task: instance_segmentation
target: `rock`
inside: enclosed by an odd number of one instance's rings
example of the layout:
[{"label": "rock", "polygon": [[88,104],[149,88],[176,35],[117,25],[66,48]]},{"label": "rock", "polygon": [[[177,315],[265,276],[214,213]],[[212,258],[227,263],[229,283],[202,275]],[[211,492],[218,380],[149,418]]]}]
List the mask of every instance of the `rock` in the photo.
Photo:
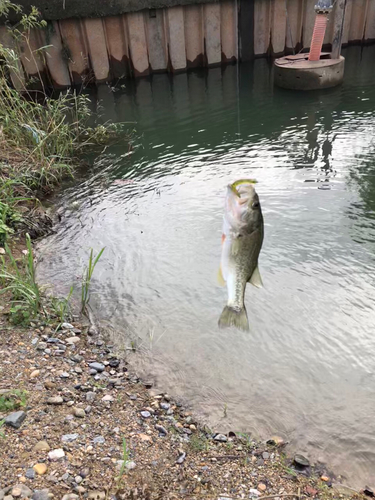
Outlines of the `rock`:
[{"label": "rock", "polygon": [[75,481],[78,485],[79,484],[83,481],[83,478],[80,476],[79,475],[75,476]]},{"label": "rock", "polygon": [[91,403],[95,400],[96,396],[96,394],[94,392],[90,391],[88,393],[87,391],[86,397],[86,401]]},{"label": "rock", "polygon": [[57,338],[54,338],[52,337],[47,339],[47,343],[49,343],[56,344],[60,342],[61,341]]},{"label": "rock", "polygon": [[83,370],[78,366],[77,365],[74,369],[75,373],[80,374],[84,373],[83,372]]},{"label": "rock", "polygon": [[160,408],[164,410],[166,410],[170,409],[170,406],[172,406],[168,403],[160,403]]},{"label": "rock", "polygon": [[94,438],[93,441],[94,444],[104,444],[105,442],[105,438],[102,436],[98,436]]},{"label": "rock", "polygon": [[84,410],[86,414],[89,414],[92,410],[92,406],[88,405]]},{"label": "rock", "polygon": [[106,497],[106,493],[103,491],[94,490],[90,490],[88,493],[87,498],[90,500],[104,500]]},{"label": "rock", "polygon": [[65,379],[70,378],[70,374],[67,372],[63,372],[60,374],[60,378],[61,378]]},{"label": "rock", "polygon": [[33,379],[39,376],[40,372],[40,370],[35,370],[30,374],[30,378]]},{"label": "rock", "polygon": [[114,401],[114,397],[110,395],[105,395],[102,399],[103,402],[112,402]]},{"label": "rock", "polygon": [[33,496],[32,495],[32,500],[50,500],[49,494],[49,490],[48,489],[44,489],[42,490],[35,490]]},{"label": "rock", "polygon": [[40,441],[34,446],[33,450],[36,451],[49,451],[50,449],[50,447],[46,441]]},{"label": "rock", "polygon": [[85,410],[80,408],[74,408],[73,411],[74,416],[76,416],[78,418],[84,418],[86,415]]},{"label": "rock", "polygon": [[75,433],[73,434],[69,434],[63,435],[61,439],[63,443],[64,442],[67,443],[75,441],[79,436],[79,434]]},{"label": "rock", "polygon": [[125,466],[127,470],[132,470],[136,468],[136,463],[133,461],[130,461],[126,462]]},{"label": "rock", "polygon": [[268,445],[275,446],[281,446],[285,444],[285,442],[282,437],[276,436],[272,436],[267,442]]},{"label": "rock", "polygon": [[21,499],[26,498],[30,498],[32,494],[32,490],[26,486],[22,484],[18,484],[12,488],[10,492],[11,496],[15,498],[19,498]]},{"label": "rock", "polygon": [[55,461],[59,460],[64,457],[65,457],[65,453],[63,449],[56,449],[54,450],[53,450],[48,453],[48,457],[51,461]]},{"label": "rock", "polygon": [[155,429],[161,433],[161,434],[165,435],[169,432],[161,425],[157,424],[155,425]]},{"label": "rock", "polygon": [[177,464],[181,464],[185,461],[186,455],[186,454],[184,451],[183,454],[182,452],[176,462]]},{"label": "rock", "polygon": [[4,500],[13,500],[13,497],[10,495],[6,495],[8,496],[4,496]]},{"label": "rock", "polygon": [[61,328],[64,329],[68,330],[73,329],[74,329],[74,326],[69,323],[65,322],[63,324],[62,322]]},{"label": "rock", "polygon": [[261,494],[261,492],[256,489],[251,488],[249,491],[250,495],[250,498],[258,498]]},{"label": "rock", "polygon": [[319,491],[309,485],[308,484],[305,488],[305,493],[310,496],[315,497]]},{"label": "rock", "polygon": [[373,491],[370,487],[366,486],[365,487],[363,490],[363,494],[369,497],[370,497],[374,498],[375,496],[374,492]]},{"label": "rock", "polygon": [[47,471],[47,465],[44,463],[39,463],[35,465],[34,464],[33,470],[39,475],[44,475]]},{"label": "rock", "polygon": [[119,366],[120,365],[120,361],[117,359],[112,358],[112,359],[109,360],[109,366],[113,368],[115,368]]},{"label": "rock", "polygon": [[310,465],[310,463],[308,459],[302,455],[300,454],[296,454],[294,457],[294,463],[301,467],[309,467]]},{"label": "rock", "polygon": [[27,469],[25,475],[26,478],[29,479],[33,480],[35,477],[35,470],[31,468],[29,469]]},{"label": "rock", "polygon": [[59,405],[63,404],[63,398],[60,396],[53,396],[47,399],[47,404],[55,405]]},{"label": "rock", "polygon": [[325,482],[329,482],[330,480],[330,478],[328,476],[324,475],[323,474],[320,478],[321,480]]},{"label": "rock", "polygon": [[65,340],[67,344],[73,345],[81,341],[80,337],[74,336],[72,337],[66,338]]},{"label": "rock", "polygon": [[57,387],[57,384],[50,380],[46,380],[44,383],[44,384],[47,390],[48,389],[53,389]]},{"label": "rock", "polygon": [[227,442],[228,439],[227,436],[226,436],[222,434],[217,434],[214,436],[214,440],[216,441],[223,442]]},{"label": "rock", "polygon": [[270,458],[270,454],[268,452],[264,452],[262,453],[262,457],[264,460],[268,460]]},{"label": "rock", "polygon": [[90,375],[96,375],[98,373],[97,370],[94,369],[90,369],[89,372]]},{"label": "rock", "polygon": [[4,423],[16,429],[20,428],[22,424],[26,417],[26,413],[23,411],[18,411],[12,413],[6,417]]},{"label": "rock", "polygon": [[62,498],[62,500],[78,500],[79,498],[79,496],[73,493],[68,493],[70,494],[65,494]]},{"label": "rock", "polygon": [[89,476],[90,472],[89,468],[85,468],[80,471],[80,476],[84,478],[87,478]]},{"label": "rock", "polygon": [[151,417],[151,413],[148,411],[141,411],[140,413],[142,417],[142,418],[146,419]]},{"label": "rock", "polygon": [[47,343],[45,342],[39,342],[37,345],[37,350],[42,351],[46,349],[47,347]]},{"label": "rock", "polygon": [[98,372],[102,372],[106,369],[105,368],[104,364],[98,362],[94,362],[89,364],[89,368],[96,370]]},{"label": "rock", "polygon": [[259,491],[264,492],[267,488],[266,484],[262,483],[259,483],[257,488],[258,490]]}]

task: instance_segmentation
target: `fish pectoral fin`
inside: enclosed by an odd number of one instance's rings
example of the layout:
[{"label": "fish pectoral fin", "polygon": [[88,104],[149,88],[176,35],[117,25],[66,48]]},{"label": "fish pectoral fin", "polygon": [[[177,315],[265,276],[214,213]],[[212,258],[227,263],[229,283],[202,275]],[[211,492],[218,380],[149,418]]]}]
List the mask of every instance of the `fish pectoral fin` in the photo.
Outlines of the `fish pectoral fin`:
[{"label": "fish pectoral fin", "polygon": [[249,281],[252,285],[258,288],[262,288],[263,286],[263,284],[259,270],[258,265],[257,265]]},{"label": "fish pectoral fin", "polygon": [[218,282],[220,286],[225,286],[226,283],[223,276],[222,272],[221,265],[220,265],[217,276]]}]

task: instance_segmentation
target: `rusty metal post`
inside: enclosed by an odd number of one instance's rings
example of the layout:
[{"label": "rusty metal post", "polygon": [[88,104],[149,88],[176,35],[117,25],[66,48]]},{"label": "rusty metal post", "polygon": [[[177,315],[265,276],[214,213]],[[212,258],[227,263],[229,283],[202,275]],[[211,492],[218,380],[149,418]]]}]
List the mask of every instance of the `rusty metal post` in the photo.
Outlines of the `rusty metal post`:
[{"label": "rusty metal post", "polygon": [[342,39],[346,4],[346,0],[337,0],[336,7],[334,22],[333,31],[332,48],[331,59],[339,59],[341,52]]}]

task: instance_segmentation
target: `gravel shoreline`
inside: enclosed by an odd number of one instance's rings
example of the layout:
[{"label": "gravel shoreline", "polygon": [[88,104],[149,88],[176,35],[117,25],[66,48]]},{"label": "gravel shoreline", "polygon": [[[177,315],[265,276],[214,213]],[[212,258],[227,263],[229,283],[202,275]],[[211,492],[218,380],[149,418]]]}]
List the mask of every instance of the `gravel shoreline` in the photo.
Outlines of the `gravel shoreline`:
[{"label": "gravel shoreline", "polygon": [[0,411],[0,421],[6,420],[0,428],[0,500],[14,500],[29,498],[35,500],[87,498],[91,500],[119,499],[217,499],[226,500],[244,498],[317,498],[369,498],[339,484],[327,470],[304,463],[304,457],[288,458],[283,453],[283,441],[277,438],[264,442],[255,441],[246,435],[218,434],[200,425],[189,411],[166,394],[160,394],[129,371],[126,361],[117,357],[114,348],[99,337],[88,335],[89,324],[64,324],[60,330],[35,322],[28,328],[15,328],[7,322],[6,313],[0,316],[0,401],[11,401],[12,408]]}]

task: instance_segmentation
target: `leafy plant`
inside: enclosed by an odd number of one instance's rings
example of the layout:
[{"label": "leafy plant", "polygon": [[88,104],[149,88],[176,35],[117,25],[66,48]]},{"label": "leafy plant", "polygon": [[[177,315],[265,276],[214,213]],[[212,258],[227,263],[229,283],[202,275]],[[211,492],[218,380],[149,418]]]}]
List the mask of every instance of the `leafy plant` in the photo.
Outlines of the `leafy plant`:
[{"label": "leafy plant", "polygon": [[5,257],[1,256],[1,263],[0,278],[5,285],[0,292],[2,294],[8,292],[12,293],[12,304],[10,312],[11,321],[15,323],[26,323],[31,318],[37,316],[42,307],[40,290],[36,280],[33,254],[30,236],[26,234],[27,255],[22,258],[22,267],[18,264],[7,244],[5,244],[5,250],[9,261],[7,265],[4,258]]},{"label": "leafy plant", "polygon": [[59,320],[59,324],[56,329],[57,331],[61,324],[66,321],[70,318],[70,300],[74,290],[73,284],[66,298],[52,297],[51,301],[50,306],[54,314]]},{"label": "leafy plant", "polygon": [[95,268],[105,249],[105,247],[103,247],[95,258],[93,254],[93,249],[90,250],[89,260],[84,272],[82,280],[81,295],[81,312],[83,313],[85,312],[90,299],[90,293],[91,281]]},{"label": "leafy plant", "polygon": [[11,391],[8,393],[0,396],[0,412],[7,412],[15,410],[20,408],[26,406],[27,400],[27,392],[23,390],[16,389]]},{"label": "leafy plant", "polygon": [[[0,421],[0,428],[1,429],[5,422],[5,419],[4,419]],[[0,430],[0,437],[4,439],[5,439],[5,434]]]}]

